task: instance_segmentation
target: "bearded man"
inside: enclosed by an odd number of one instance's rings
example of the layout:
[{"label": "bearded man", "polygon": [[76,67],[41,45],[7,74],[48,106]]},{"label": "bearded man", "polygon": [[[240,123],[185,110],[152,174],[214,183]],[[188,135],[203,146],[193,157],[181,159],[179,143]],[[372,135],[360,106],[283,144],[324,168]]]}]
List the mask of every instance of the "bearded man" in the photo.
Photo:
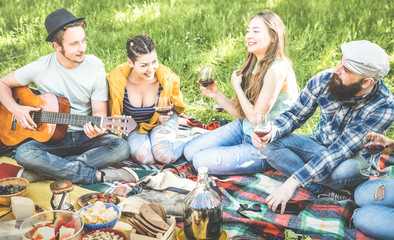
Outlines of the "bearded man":
[{"label": "bearded man", "polygon": [[[37,131],[37,125],[31,117],[32,112],[39,111],[39,108],[21,105],[16,102],[12,95],[12,88],[24,86],[34,83],[41,93],[51,93],[65,97],[69,100],[71,114],[90,116],[107,117],[107,110],[108,90],[105,71],[103,62],[93,55],[85,55],[87,44],[84,30],[86,23],[83,18],[77,18],[70,12],[61,7],[48,15],[45,21],[45,26],[48,34],[46,41],[50,42],[56,51],[6,75],[0,79],[0,101],[13,115],[20,126],[26,130]],[[106,129],[87,123],[82,127],[69,125],[64,139],[57,143],[43,143],[32,140],[25,143],[18,147],[15,159],[23,167],[18,175],[32,182],[49,178],[61,180],[67,179],[74,183],[91,184],[102,182],[122,181],[129,182],[137,180],[135,173],[128,169],[102,169],[128,158],[130,150],[126,141],[114,135],[107,133]]]},{"label": "bearded man", "polygon": [[[370,131],[384,131],[388,129],[394,120],[394,103],[393,96],[381,79],[389,73],[389,57],[381,47],[368,41],[363,40],[345,43],[341,46],[342,58],[337,68],[321,72],[309,80],[296,102],[289,110],[284,112],[274,121],[272,132],[261,139],[255,135],[252,136],[253,145],[262,149],[262,153],[267,156],[268,163],[274,168],[289,177],[285,182],[267,197],[267,206],[274,211],[281,205],[282,214],[287,202],[291,199],[296,189],[301,186],[320,197],[329,197],[335,200],[345,200],[351,198],[351,193],[355,187],[369,178],[361,174],[360,170],[368,167],[367,161],[362,157],[363,149],[363,137]],[[295,129],[300,128],[314,113],[320,106],[319,122],[311,134],[307,135],[292,133]]]}]

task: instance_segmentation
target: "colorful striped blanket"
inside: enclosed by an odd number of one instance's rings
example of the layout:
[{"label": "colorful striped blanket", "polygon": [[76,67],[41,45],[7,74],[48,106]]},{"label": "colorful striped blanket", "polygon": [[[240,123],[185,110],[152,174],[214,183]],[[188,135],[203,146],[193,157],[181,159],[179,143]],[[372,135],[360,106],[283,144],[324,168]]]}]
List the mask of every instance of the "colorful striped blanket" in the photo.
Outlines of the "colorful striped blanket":
[{"label": "colorful striped blanket", "polygon": [[[244,176],[213,177],[222,192],[224,211],[224,227],[230,236],[247,235],[266,238],[264,239],[284,239],[284,229],[289,229],[297,234],[308,236],[314,239],[370,239],[354,228],[351,223],[351,219],[353,211],[358,206],[352,201],[341,201],[339,202],[327,199],[318,199],[308,191],[302,188],[298,189],[295,193],[292,199],[296,201],[303,210],[297,215],[272,213],[265,204],[266,197],[276,188],[286,180],[286,176],[277,171],[269,171],[267,172]],[[83,186],[92,190],[114,193],[118,195],[126,197],[138,193],[138,188],[133,184],[117,184],[100,184]],[[161,165],[140,165],[126,161],[116,167],[127,166],[134,170],[142,179],[149,174],[160,170]],[[196,173],[190,163],[183,159],[176,161],[176,167],[182,176],[193,180],[197,179]],[[240,204],[247,204],[250,206],[255,203],[259,204],[261,211],[257,212],[249,211],[238,212]],[[384,155],[381,162],[384,166],[388,156]]]},{"label": "colorful striped blanket", "polygon": [[[370,239],[351,226],[351,218],[353,211],[357,206],[351,201],[344,201],[338,202],[326,199],[318,199],[312,194],[306,190],[301,188],[296,191],[292,199],[296,201],[303,210],[298,215],[272,213],[265,205],[265,198],[287,178],[278,171],[269,171],[267,172],[244,176],[213,177],[222,192],[224,211],[224,226],[230,237],[241,235],[246,235],[262,237],[266,239],[284,239],[284,229],[289,229],[297,234],[308,236],[314,239]],[[112,183],[87,185],[81,186],[91,190],[114,194],[125,197],[137,194],[140,190],[135,183],[123,183],[118,182]],[[162,165],[140,165],[129,161],[125,161],[114,166],[119,167],[126,166],[132,168],[139,176],[142,179],[152,173],[160,170]],[[176,167],[182,176],[195,181],[197,177],[192,165],[182,158],[176,162]],[[251,211],[244,211],[240,213],[238,211],[240,204],[247,204],[250,206],[255,203],[259,204],[261,211],[257,212]],[[381,168],[394,163],[387,164],[388,155],[382,155],[381,160]],[[12,158],[13,154],[7,154],[7,156]]]}]

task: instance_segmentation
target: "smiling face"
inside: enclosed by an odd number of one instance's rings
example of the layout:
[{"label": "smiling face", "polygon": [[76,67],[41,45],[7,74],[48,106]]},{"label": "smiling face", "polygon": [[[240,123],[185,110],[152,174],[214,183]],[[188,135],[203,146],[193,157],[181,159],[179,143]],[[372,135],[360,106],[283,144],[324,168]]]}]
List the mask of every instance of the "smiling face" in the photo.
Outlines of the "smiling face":
[{"label": "smiling face", "polygon": [[152,52],[138,56],[135,61],[134,63],[129,59],[128,58],[128,62],[131,68],[132,67],[133,74],[136,79],[141,80],[145,80],[150,81],[154,79],[155,75],[155,73],[159,65],[157,57],[157,53],[156,51],[152,51]]},{"label": "smiling face", "polygon": [[267,49],[270,45],[272,40],[269,34],[268,29],[265,23],[261,17],[257,16],[250,20],[245,37],[246,44],[248,48],[248,52],[255,54],[256,56],[260,61],[266,52]]},{"label": "smiling face", "polygon": [[72,27],[68,28],[64,33],[63,37],[62,46],[58,45],[55,41],[53,44],[57,52],[57,59],[64,67],[69,68],[74,68],[83,62],[85,57],[84,55],[87,47],[85,35],[84,30],[81,26]]}]

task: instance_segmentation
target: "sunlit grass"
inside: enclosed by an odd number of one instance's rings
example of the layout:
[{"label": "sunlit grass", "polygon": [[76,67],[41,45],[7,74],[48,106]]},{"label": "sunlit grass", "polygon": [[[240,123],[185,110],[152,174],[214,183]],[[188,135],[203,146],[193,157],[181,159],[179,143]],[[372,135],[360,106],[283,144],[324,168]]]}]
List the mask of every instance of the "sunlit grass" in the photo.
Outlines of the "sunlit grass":
[{"label": "sunlit grass", "polygon": [[[65,0],[0,0],[0,75],[2,76],[40,57],[53,51],[49,43],[45,42],[46,32],[44,25],[45,17],[53,10],[64,6],[78,17],[85,17],[88,24],[86,31],[88,46],[88,53],[94,54],[103,60],[107,72],[126,60],[125,44],[128,38],[145,33],[154,39],[158,48],[159,61],[169,67],[180,76],[183,95],[187,106],[186,113],[208,123],[214,118],[234,119],[227,113],[217,113],[211,107],[216,103],[211,99],[204,97],[209,106],[205,107],[193,103],[201,97],[201,92],[196,82],[199,71],[205,65],[213,65],[216,69],[216,73],[219,89],[230,97],[234,94],[230,81],[231,73],[242,66],[246,53],[244,38],[247,23],[251,15],[267,8],[277,13],[283,20],[287,29],[288,49],[301,90],[312,76],[325,69],[335,67],[341,56],[340,45],[348,41],[366,39],[378,44],[386,50],[390,57],[391,70],[394,68],[393,12],[394,2],[390,0],[350,0],[346,1],[338,0],[247,0],[217,0],[213,1],[203,0],[135,0],[131,1],[123,0],[112,1],[100,0],[71,1]],[[317,114],[298,131],[308,133],[314,128],[318,119]],[[394,76],[392,71],[383,79],[390,90],[394,92]],[[389,135],[394,135],[392,129]]]}]

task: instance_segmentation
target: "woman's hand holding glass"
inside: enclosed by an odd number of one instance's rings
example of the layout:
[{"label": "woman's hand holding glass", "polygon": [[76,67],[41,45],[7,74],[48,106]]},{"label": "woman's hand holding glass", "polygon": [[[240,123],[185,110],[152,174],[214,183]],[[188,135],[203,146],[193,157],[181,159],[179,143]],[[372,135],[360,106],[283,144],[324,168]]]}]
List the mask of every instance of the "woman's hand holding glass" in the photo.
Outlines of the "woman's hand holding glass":
[{"label": "woman's hand holding glass", "polygon": [[218,91],[217,87],[217,83],[215,80],[213,83],[206,87],[202,86],[200,86],[200,88],[204,96],[205,96],[215,99],[215,98],[217,95],[219,91]]},{"label": "woman's hand holding glass", "polygon": [[[211,85],[215,83],[214,78],[215,80],[215,72],[214,68],[210,67],[204,67],[204,68],[199,75],[197,83],[201,84],[202,87],[206,88]],[[200,97],[202,98],[194,103],[196,103],[202,105],[208,105],[204,102],[203,97]]]}]

